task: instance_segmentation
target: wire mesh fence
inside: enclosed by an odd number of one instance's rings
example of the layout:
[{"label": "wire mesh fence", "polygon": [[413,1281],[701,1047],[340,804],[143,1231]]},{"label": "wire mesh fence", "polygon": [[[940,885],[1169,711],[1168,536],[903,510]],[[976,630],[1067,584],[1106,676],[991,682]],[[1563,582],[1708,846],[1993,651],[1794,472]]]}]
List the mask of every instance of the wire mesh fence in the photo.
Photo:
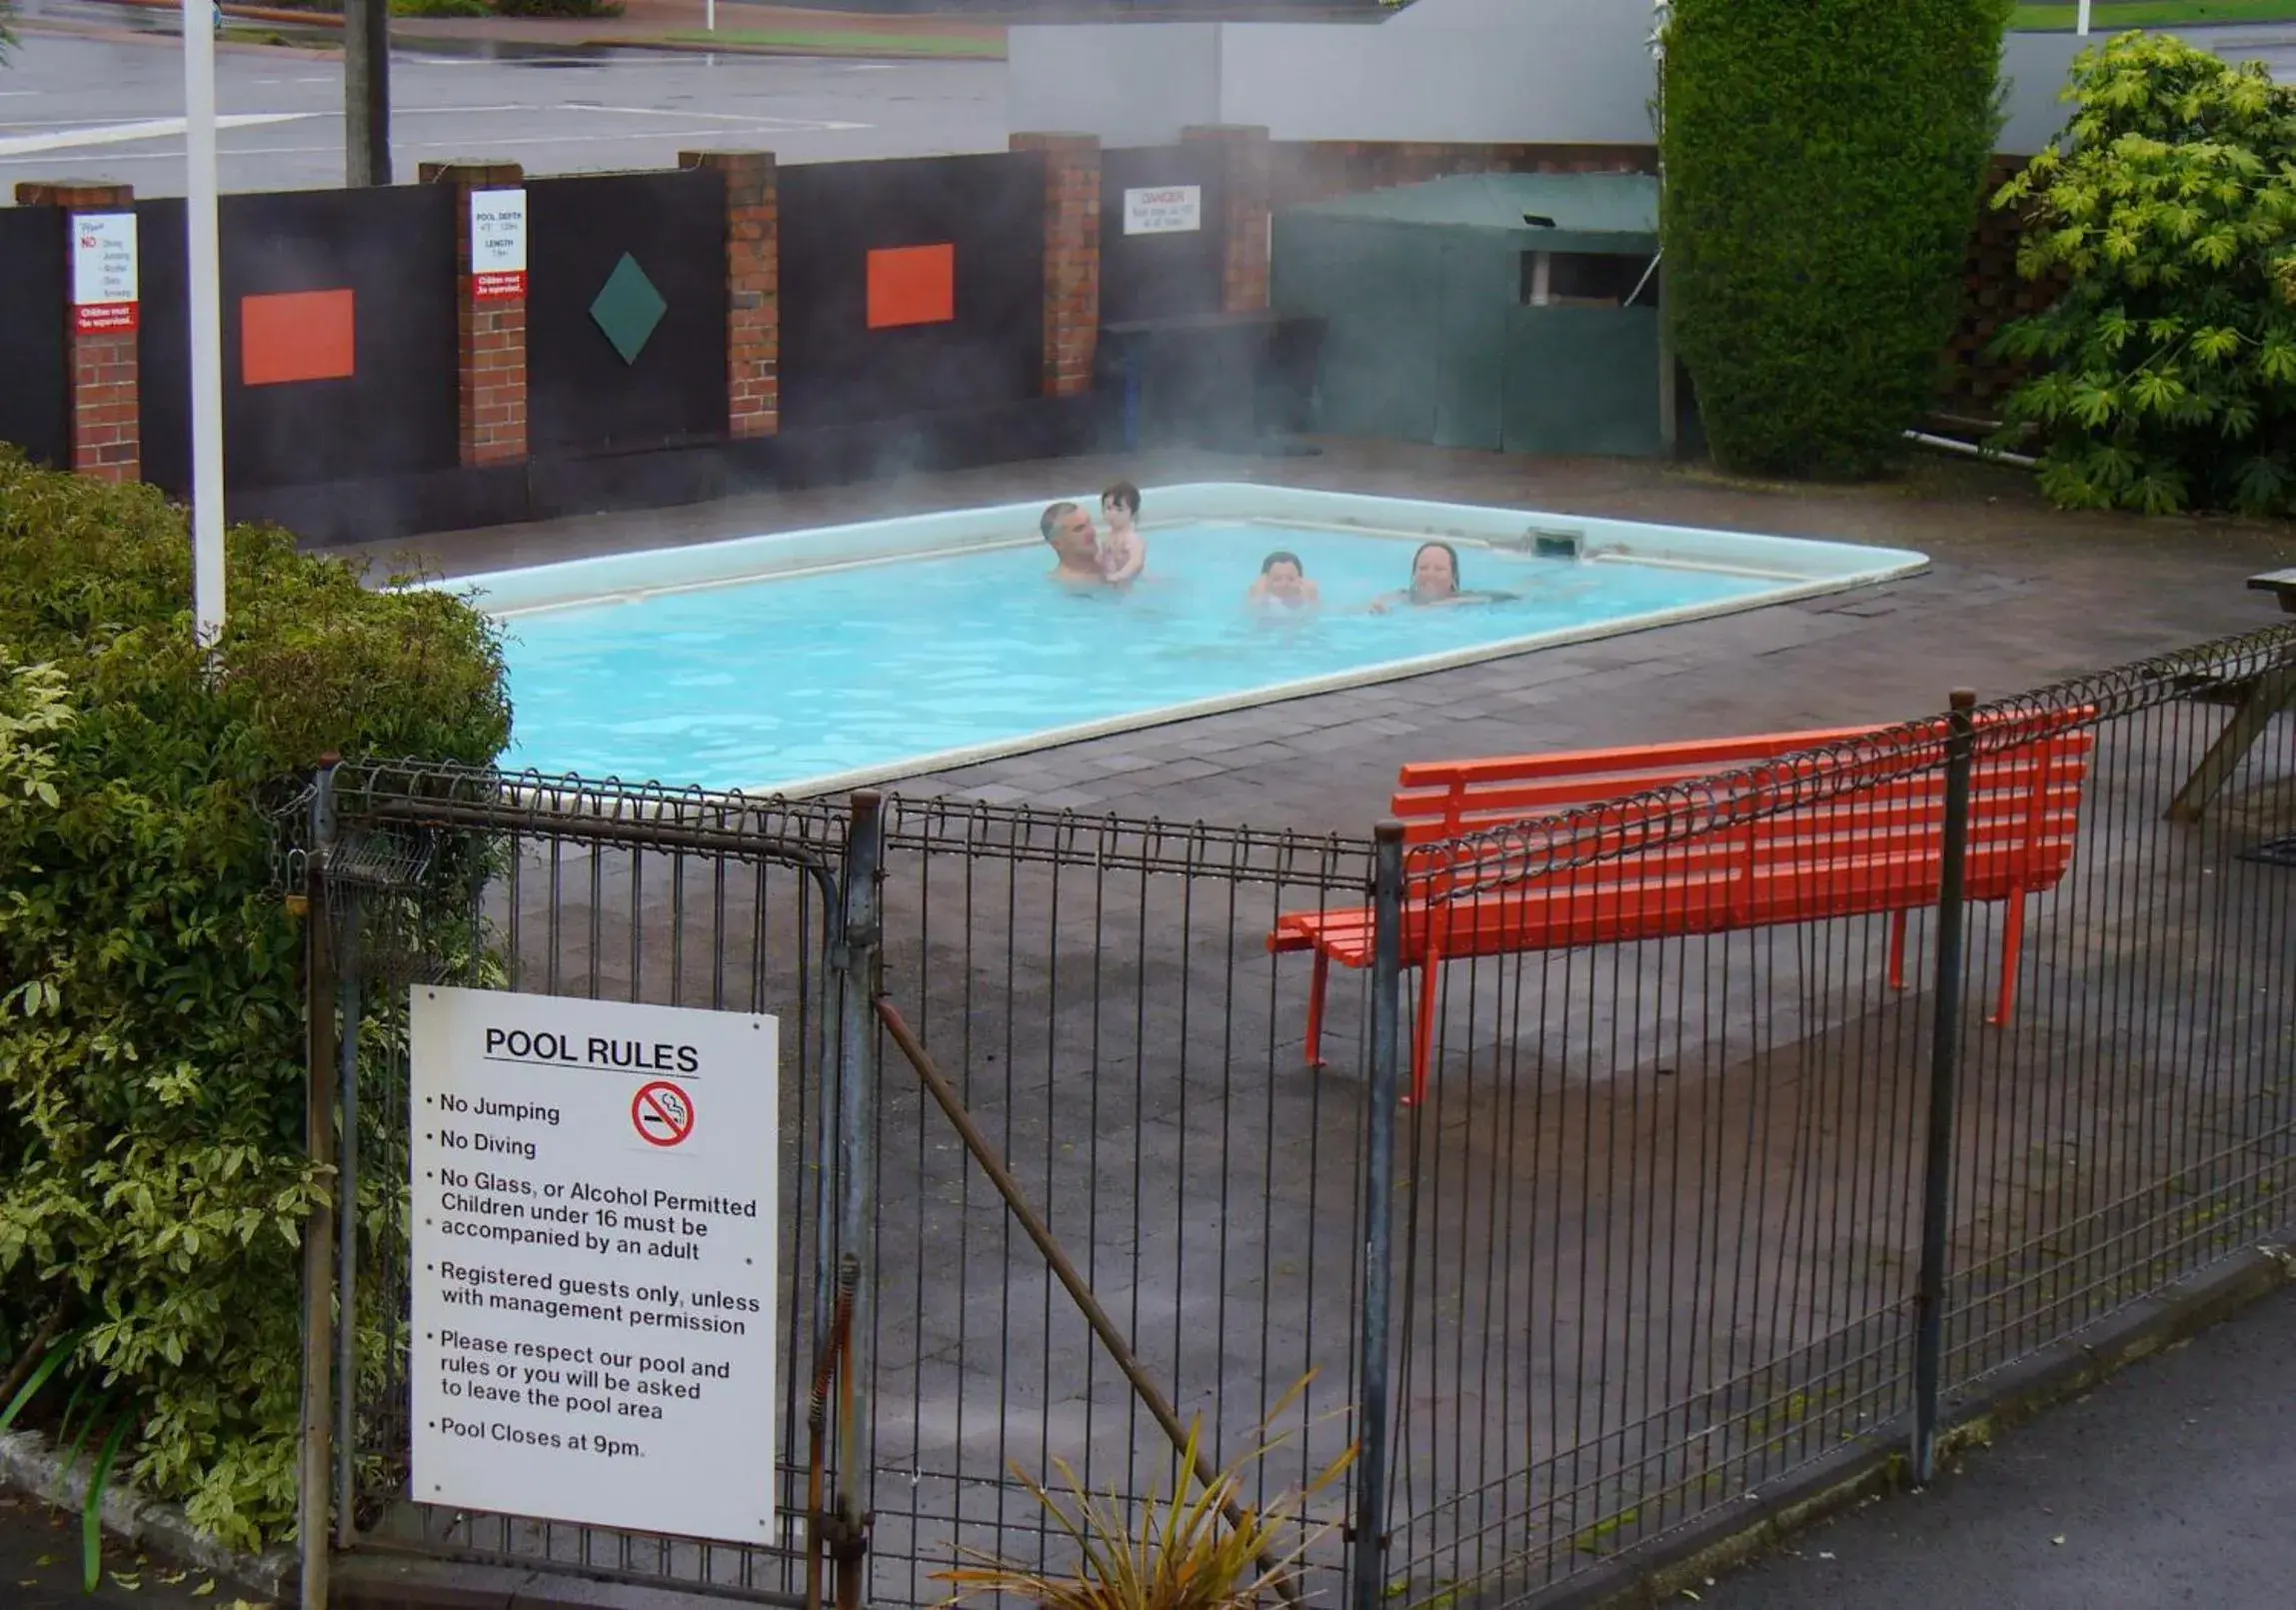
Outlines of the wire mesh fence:
[{"label": "wire mesh fence", "polygon": [[[2256,719],[2296,652],[2296,632],[2279,629],[1971,710],[1960,865],[1947,872],[1952,722],[1940,717],[1624,797],[1598,772],[1573,806],[1424,847],[1414,855],[1410,922],[1451,955],[1428,997],[1429,1092],[1406,1123],[1410,1210],[1400,1246],[1390,1591],[1410,1603],[1524,1600],[1859,1436],[1903,1430],[1920,1404],[1924,1273],[1934,1278],[1936,1384],[1949,1394],[2208,1263],[2289,1217],[2289,1081],[2296,1071],[2289,872],[2252,852],[2296,827],[2296,735],[2288,718]],[[1966,931],[1943,944],[1947,878],[1965,898]]]},{"label": "wire mesh fence", "polygon": [[[967,1558],[1060,1569],[1074,1556],[1019,1475],[1140,1499],[1175,1484],[1174,1430],[1198,1422],[1214,1464],[1281,1437],[1245,1476],[1248,1498],[1300,1487],[1351,1445],[1368,1457],[1300,1517],[1308,1594],[1356,1603],[1523,1602],[1854,1439],[1933,1431],[1953,1392],[2202,1267],[2288,1217],[2296,1079],[2295,870],[2273,846],[2296,834],[2296,629],[2279,629],[1895,729],[1788,737],[1670,759],[1646,753],[1475,773],[1446,807],[1422,790],[1386,918],[1372,841],[889,800],[865,864],[867,930],[852,929],[855,820],[843,806],[402,767],[341,768],[316,864],[343,962],[345,1166],[359,1207],[337,1277],[367,1340],[342,1359],[345,1544],[451,1552],[778,1600],[801,1598],[808,1525],[806,1403],[842,1258],[866,1269],[856,1317],[871,1600],[931,1604]],[[781,1126],[780,1538],[763,1548],[427,1508],[406,1497],[406,990],[421,981],[775,1013],[790,1051]],[[865,1151],[861,1216],[838,1218]],[[864,953],[867,1011],[841,984]]]}]

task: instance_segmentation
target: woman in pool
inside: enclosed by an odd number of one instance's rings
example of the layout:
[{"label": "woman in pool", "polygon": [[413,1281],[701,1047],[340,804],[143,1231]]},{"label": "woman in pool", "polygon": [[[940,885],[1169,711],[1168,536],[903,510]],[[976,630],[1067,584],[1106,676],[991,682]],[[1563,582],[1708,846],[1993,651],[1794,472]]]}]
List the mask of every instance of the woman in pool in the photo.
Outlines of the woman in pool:
[{"label": "woman in pool", "polygon": [[1274,551],[1263,560],[1260,573],[1247,593],[1247,605],[1258,611],[1305,612],[1321,604],[1317,583],[1304,576],[1302,564],[1296,555],[1286,551]]},{"label": "woman in pool", "polygon": [[1371,613],[1386,613],[1399,606],[1438,607],[1509,601],[1516,595],[1493,591],[1469,591],[1462,589],[1458,556],[1449,543],[1430,540],[1414,553],[1409,589],[1380,597],[1369,606]]}]

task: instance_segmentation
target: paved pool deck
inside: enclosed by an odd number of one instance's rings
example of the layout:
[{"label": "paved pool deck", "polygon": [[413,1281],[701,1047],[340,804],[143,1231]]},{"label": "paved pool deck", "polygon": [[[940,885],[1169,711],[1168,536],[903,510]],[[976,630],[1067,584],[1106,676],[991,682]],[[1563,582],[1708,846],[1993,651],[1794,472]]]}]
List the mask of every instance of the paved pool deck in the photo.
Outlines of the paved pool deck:
[{"label": "paved pool deck", "polygon": [[[1879,917],[1454,966],[1446,977],[1435,1093],[1398,1134],[1391,1589],[1398,1610],[1562,1576],[1904,1411],[1930,998],[1882,983]],[[1548,461],[1353,445],[1310,459],[1079,460],[437,538],[413,554],[449,576],[640,547],[1039,497],[1128,476],[1147,484],[1243,479],[1845,540],[1926,551],[1933,569],[1903,582],[1064,747],[897,784],[898,792],[1189,821],[1362,832],[1406,760],[1900,718],[1938,710],[1955,684],[2002,695],[2281,619],[2244,581],[2296,552],[2287,527],[2055,514],[2016,473],[1923,460],[1900,482],[1850,489],[1763,489],[1647,464]],[[1263,950],[1272,917],[1319,895],[1230,871],[1216,842],[1150,874],[1128,861],[1145,835],[1084,820],[1057,854],[1015,843],[1002,812],[960,812],[897,849],[884,887],[887,989],[1158,1383],[1227,1439],[1308,1366],[1321,1370],[1301,1450],[1340,1435],[1355,1325],[1365,1090],[1360,976],[1335,991],[1322,1073],[1302,1065],[1307,967]],[[2026,1004],[2010,1034],[1969,1027],[1953,1248],[1956,1383],[2151,1287],[2163,1266],[2233,1245],[2296,1172],[2283,954],[2295,884],[2237,856],[2247,824],[2167,833],[2156,805],[2214,730],[2215,712],[2181,704],[2103,735],[2075,867],[2028,934]],[[938,1111],[895,1059],[879,1113],[874,1402],[877,1601],[934,1603],[953,1547],[1036,1548],[1035,1505],[1000,1477],[1066,1455],[1135,1493],[1162,1466],[1158,1438]],[[560,844],[525,842],[503,901],[516,986],[704,1005],[723,987],[805,1025],[820,1007],[800,872],[674,853]],[[804,1294],[811,1222],[795,1217],[808,1123],[797,1078],[784,1085],[791,1291]],[[590,1548],[593,1540],[504,1522],[523,1550]],[[803,1357],[801,1295],[792,1295],[788,1356]],[[1981,965],[1998,930],[1985,914],[1970,929]],[[719,1569],[685,1544],[676,1571]]]},{"label": "paved pool deck", "polygon": [[1654,741],[1905,718],[1940,710],[1956,685],[1995,697],[2275,621],[2270,599],[2244,589],[2246,577],[2296,560],[2296,530],[2272,523],[2059,513],[2041,501],[2030,474],[1955,460],[1918,457],[1896,481],[1849,487],[1761,485],[1644,461],[1543,459],[1385,444],[1323,441],[1320,457],[1282,458],[1180,453],[1029,463],[801,493],[760,495],[683,509],[585,517],[337,551],[387,565],[413,559],[448,576],[638,549],[1033,498],[1128,477],[1144,484],[1238,480],[1817,538],[1920,550],[1934,560],[1928,574],[1871,588],[1117,735],[889,784],[894,791],[1122,814],[1361,833],[1381,813],[1399,764],[1461,756]]}]

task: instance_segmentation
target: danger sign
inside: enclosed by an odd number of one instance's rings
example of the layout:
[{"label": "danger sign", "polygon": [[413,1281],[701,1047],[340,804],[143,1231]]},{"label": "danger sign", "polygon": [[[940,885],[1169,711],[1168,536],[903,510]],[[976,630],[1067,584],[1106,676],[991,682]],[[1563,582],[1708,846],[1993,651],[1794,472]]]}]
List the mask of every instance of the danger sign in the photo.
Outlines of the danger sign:
[{"label": "danger sign", "polygon": [[677,1085],[665,1080],[657,1080],[641,1087],[633,1098],[632,1120],[640,1136],[655,1146],[669,1147],[680,1144],[693,1132],[694,1106],[688,1094]]},{"label": "danger sign", "polygon": [[1202,228],[1201,186],[1181,185],[1150,188],[1128,189],[1124,192],[1125,234],[1130,235],[1196,232]]}]

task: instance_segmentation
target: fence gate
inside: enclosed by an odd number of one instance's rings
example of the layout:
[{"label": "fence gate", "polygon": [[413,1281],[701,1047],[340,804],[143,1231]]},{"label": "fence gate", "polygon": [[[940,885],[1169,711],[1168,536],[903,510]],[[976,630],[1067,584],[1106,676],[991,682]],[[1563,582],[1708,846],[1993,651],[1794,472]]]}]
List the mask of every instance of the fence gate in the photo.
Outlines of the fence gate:
[{"label": "fence gate", "polygon": [[[359,1206],[340,1220],[334,1262],[336,1311],[358,1322],[334,1326],[333,1536],[336,1549],[408,1552],[639,1582],[705,1587],[728,1597],[798,1603],[804,1588],[809,1375],[832,1304],[837,1172],[824,1155],[823,1089],[834,1086],[847,824],[835,808],[439,769],[344,766],[322,774],[308,802],[306,886],[313,904],[314,1063],[333,1068],[343,1200]],[[446,1508],[415,1501],[409,1491],[409,995],[421,983],[774,1014],[781,1022],[777,1356],[777,1537],[760,1547]],[[314,1106],[329,1092],[315,1076]]]},{"label": "fence gate", "polygon": [[[1201,1423],[1204,1472],[1279,1437],[1247,1477],[1246,1500],[1305,1486],[1357,1438],[1369,991],[1334,991],[1320,1073],[1300,1062],[1301,969],[1276,970],[1265,941],[1277,911],[1366,898],[1370,844],[859,798],[848,807],[439,768],[344,765],[325,770],[295,809],[299,878],[312,907],[313,1149],[339,1163],[349,1212],[316,1239],[306,1370],[335,1382],[330,1407],[307,1426],[306,1493],[331,1494],[334,1549],[421,1554],[798,1605],[835,1588],[841,1602],[934,1603],[951,1590],[935,1576],[972,1554],[1061,1566],[1069,1557],[1015,1471],[1062,1488],[1061,1462],[1094,1491],[1169,1495],[1187,1423]],[[745,1545],[422,1503],[410,1484],[409,999],[423,983],[770,1014],[781,1019],[777,1369],[777,1536]],[[1345,1565],[1352,1489],[1345,1476],[1316,1490],[1293,1531],[1327,1585]]]}]

